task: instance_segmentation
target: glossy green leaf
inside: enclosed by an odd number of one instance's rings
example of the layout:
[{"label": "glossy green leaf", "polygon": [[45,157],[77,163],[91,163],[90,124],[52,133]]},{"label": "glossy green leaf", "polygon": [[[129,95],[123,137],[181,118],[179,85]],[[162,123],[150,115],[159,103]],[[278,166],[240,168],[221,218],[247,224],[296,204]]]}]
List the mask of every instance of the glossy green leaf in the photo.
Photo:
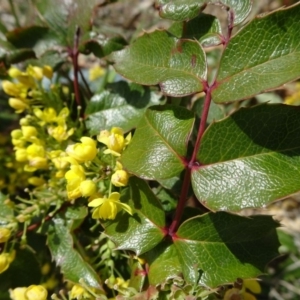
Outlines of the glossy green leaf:
[{"label": "glossy green leaf", "polygon": [[155,247],[155,248],[148,252],[143,256],[149,265],[148,276],[149,283],[154,286],[165,283],[169,279],[175,278],[180,276],[182,271],[177,252],[175,245],[169,241],[164,241]]},{"label": "glossy green leaf", "polygon": [[80,34],[79,41],[83,42],[88,39],[88,31],[90,30],[94,7],[101,2],[98,0],[71,0],[73,1],[65,0],[36,0],[35,3],[38,10],[49,27],[52,31],[57,37],[60,41],[61,45],[66,46],[73,46],[76,35],[77,28],[80,28]]},{"label": "glossy green leaf", "polygon": [[211,287],[216,287],[221,284],[233,282],[238,278],[249,278],[256,277],[264,272],[266,264],[278,254],[279,243],[277,238],[276,229],[277,225],[271,216],[265,216],[243,217],[223,212],[210,213],[187,220],[180,226],[177,232],[177,237],[173,239],[183,271],[184,278],[189,282],[194,284],[199,283]]},{"label": "glossy green leaf", "polygon": [[72,236],[69,231],[69,225],[66,224],[67,220],[65,218],[61,218],[57,216],[51,220],[51,222],[48,233],[47,238],[47,242],[53,258],[56,262],[56,263],[60,268],[66,279],[74,283],[79,283],[79,280],[82,278],[87,285],[98,289],[102,289],[100,279],[97,274],[92,268],[79,254],[73,247],[73,241]]},{"label": "glossy green leaf", "polygon": [[105,232],[116,244],[119,249],[126,249],[134,251],[138,255],[139,255],[155,247],[165,236],[165,214],[159,202],[146,182],[138,178],[132,177],[129,182],[129,187],[123,191],[120,201],[126,203],[132,208],[133,212],[132,216],[123,211],[119,212],[115,220],[103,222],[102,224],[105,228]]},{"label": "glossy green leaf", "polygon": [[300,23],[300,6],[299,4],[255,19],[246,26],[233,37],[224,51],[219,68],[216,87],[213,91],[212,95],[215,102],[219,103],[239,100],[251,97],[266,90],[276,88],[285,83],[300,77],[300,37],[299,33]]},{"label": "glossy green leaf", "polygon": [[160,96],[150,90],[134,83],[130,84],[124,81],[120,81],[109,85],[106,90],[99,94],[94,95],[89,103],[85,114],[88,115],[87,122],[87,127],[91,134],[97,134],[102,130],[106,129],[109,130],[113,127],[121,127],[124,131],[128,131],[136,126],[149,106],[160,104]]},{"label": "glossy green leaf", "polygon": [[233,10],[235,18],[234,19],[234,24],[238,24],[244,21],[249,14],[251,10],[252,4],[252,0],[157,0],[159,6],[161,17],[171,19],[175,21],[183,21],[191,19],[196,17],[206,4],[217,4],[217,5],[221,3]]},{"label": "glossy green leaf", "polygon": [[236,211],[246,207],[261,207],[275,200],[300,191],[299,173],[300,169],[300,108],[279,104],[265,104],[248,109],[241,109],[227,118],[211,125],[206,132],[203,137],[197,159],[205,166],[192,170],[192,185],[197,198],[206,206],[214,210],[231,210]]},{"label": "glossy green leaf", "polygon": [[109,57],[113,61],[116,71],[125,77],[140,84],[149,85],[154,85],[159,84],[162,91],[166,94],[176,96],[181,96],[203,91],[203,86],[202,81],[206,80],[206,74],[207,70],[205,53],[198,42],[194,41],[178,39],[164,31],[156,31],[152,33],[146,33],[135,41],[132,45],[120,51],[112,53]]},{"label": "glossy green leaf", "polygon": [[185,163],[184,158],[186,154],[187,143],[193,126],[194,120],[193,114],[182,107],[168,105],[163,107],[153,107],[147,110],[144,116],[139,124],[129,145],[122,155],[121,161],[124,166],[129,172],[134,174],[139,177],[158,180],[170,178],[178,175],[184,169]]},{"label": "glossy green leaf", "polygon": [[201,13],[201,14],[191,20],[187,22],[176,22],[167,30],[178,38],[195,39],[199,41],[203,46],[210,46],[220,44],[220,38],[222,34],[222,30],[220,22],[216,17],[208,14]]}]

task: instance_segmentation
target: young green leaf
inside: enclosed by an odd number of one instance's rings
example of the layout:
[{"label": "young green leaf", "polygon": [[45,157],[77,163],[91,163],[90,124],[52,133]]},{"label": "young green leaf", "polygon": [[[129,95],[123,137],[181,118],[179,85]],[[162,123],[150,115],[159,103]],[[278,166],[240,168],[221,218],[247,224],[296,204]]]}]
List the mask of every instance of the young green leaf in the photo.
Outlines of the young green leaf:
[{"label": "young green leaf", "polygon": [[166,94],[176,96],[181,96],[203,91],[203,86],[202,81],[206,80],[206,74],[207,70],[205,53],[198,42],[194,41],[178,39],[164,31],[156,31],[152,33],[146,33],[135,41],[132,45],[120,51],[112,53],[109,57],[115,63],[114,66],[117,72],[123,76],[137,83],[147,85],[154,85],[159,84],[162,91]]},{"label": "young green leaf", "polygon": [[182,107],[168,105],[163,108],[159,106],[153,107],[147,110],[144,116],[140,122],[136,130],[133,138],[128,147],[122,155],[121,161],[124,166],[129,172],[134,174],[139,177],[158,180],[170,178],[178,175],[184,168],[187,143],[193,126],[194,120],[193,114]]},{"label": "young green leaf", "polygon": [[92,135],[97,134],[102,130],[106,129],[109,130],[113,127],[121,127],[124,131],[128,131],[136,126],[149,106],[160,104],[160,96],[149,90],[149,89],[133,83],[129,84],[124,81],[109,84],[106,90],[99,94],[94,95],[88,105],[86,112],[88,116],[87,121],[87,127]]},{"label": "young green leaf", "polygon": [[158,3],[161,17],[171,19],[175,21],[183,21],[195,18],[206,4],[212,4],[216,3],[217,5],[222,4],[228,7],[234,11],[234,24],[238,24],[244,21],[246,17],[247,17],[251,10],[252,4],[252,0],[171,0],[157,0]]},{"label": "young green leaf", "polygon": [[212,288],[222,284],[233,282],[238,278],[249,278],[256,277],[264,272],[266,264],[278,254],[278,250],[279,244],[276,232],[277,223],[269,216],[256,216],[249,218],[235,215],[223,212],[210,213],[187,220],[181,225],[176,233],[177,237],[173,239],[183,271],[184,278],[189,282],[195,284],[199,283]]},{"label": "young green leaf", "polygon": [[105,229],[105,233],[114,241],[119,249],[125,249],[134,251],[138,255],[150,250],[156,246],[165,236],[165,214],[159,202],[146,182],[138,178],[132,177],[129,182],[129,187],[123,191],[120,201],[126,203],[131,207],[133,212],[132,216],[124,212],[119,212],[115,220],[111,221],[101,222]]},{"label": "young green leaf", "polygon": [[203,166],[192,171],[192,185],[197,198],[206,206],[214,210],[229,210],[236,211],[246,207],[262,207],[270,202],[300,191],[299,175],[300,171],[300,127],[299,108],[280,104],[265,104],[248,109],[243,108],[229,117],[211,125],[203,137],[197,158]]},{"label": "young green leaf", "polygon": [[266,90],[276,88],[285,83],[296,79],[300,77],[300,39],[299,30],[300,22],[299,18],[300,10],[300,4],[298,4],[255,19],[241,30],[232,38],[224,51],[216,80],[217,82],[216,87],[212,93],[213,100],[218,103],[231,101],[235,101],[251,97]]}]

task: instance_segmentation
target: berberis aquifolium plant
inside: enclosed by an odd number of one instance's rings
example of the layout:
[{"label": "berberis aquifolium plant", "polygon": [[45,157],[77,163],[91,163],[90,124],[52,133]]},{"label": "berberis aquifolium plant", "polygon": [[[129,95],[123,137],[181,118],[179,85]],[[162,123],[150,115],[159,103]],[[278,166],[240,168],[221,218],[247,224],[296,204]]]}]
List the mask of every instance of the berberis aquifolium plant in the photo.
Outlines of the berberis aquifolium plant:
[{"label": "berberis aquifolium plant", "polygon": [[[122,38],[102,31],[93,22],[96,10],[111,5],[109,1],[38,1],[34,3],[41,19],[34,25],[21,27],[5,32],[6,41],[1,39],[2,89],[9,96],[8,103],[20,117],[19,125],[10,133],[14,159],[3,152],[4,173],[0,203],[0,299],[27,300],[44,300],[52,294],[52,299],[247,299],[255,299],[261,288],[256,278],[266,272],[266,265],[279,254],[278,224],[270,215],[244,215],[244,209],[258,209],[300,191],[300,109],[295,106],[265,101],[260,103],[250,101],[258,95],[277,88],[300,77],[300,3],[265,14],[252,17],[252,0],[172,0],[157,0],[155,5],[160,17],[169,20],[170,27],[146,31],[128,43]],[[89,55],[101,60],[102,68],[93,67],[88,78],[81,69],[79,58]],[[212,15],[210,11],[226,13],[226,19]]]}]

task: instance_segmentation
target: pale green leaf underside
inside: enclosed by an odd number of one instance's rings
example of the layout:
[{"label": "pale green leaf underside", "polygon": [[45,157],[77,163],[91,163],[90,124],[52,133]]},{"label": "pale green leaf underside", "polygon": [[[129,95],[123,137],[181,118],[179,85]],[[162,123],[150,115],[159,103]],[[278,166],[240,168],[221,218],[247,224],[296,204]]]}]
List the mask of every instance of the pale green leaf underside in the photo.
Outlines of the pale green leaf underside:
[{"label": "pale green leaf underside", "polygon": [[227,6],[233,10],[235,15],[234,24],[238,24],[244,21],[246,17],[247,17],[251,10],[252,4],[252,0],[189,0],[157,0],[158,4],[162,6],[160,8],[160,13],[161,17],[171,19],[175,21],[183,21],[191,19],[196,17],[199,13],[202,7],[206,4],[219,4],[221,3]]},{"label": "pale green leaf underside", "polygon": [[218,103],[234,101],[247,98],[267,90],[276,88],[285,83],[296,79],[300,77],[300,37],[299,33],[300,25],[300,4],[283,10],[280,10],[263,17],[258,17],[251,22],[240,31],[231,39],[223,54],[220,65],[217,77],[217,84],[215,89],[212,94],[214,101]]},{"label": "pale green leaf underside", "polygon": [[120,51],[112,53],[109,58],[115,62],[114,66],[117,72],[123,76],[137,83],[147,85],[154,85],[159,84],[162,91],[166,94],[174,96],[181,96],[202,91],[203,89],[202,81],[206,80],[206,57],[204,51],[196,41],[184,40],[178,39],[163,31],[156,31],[152,33],[146,33],[135,41],[132,45]]},{"label": "pale green leaf underside", "polygon": [[192,129],[194,121],[194,117],[192,113],[182,107],[174,106],[166,106],[163,108],[159,107],[155,107],[148,109],[138,126],[131,142],[128,147],[122,155],[121,161],[125,169],[139,177],[157,180],[170,178],[178,175],[184,168],[184,158],[186,154],[186,147],[190,133]]},{"label": "pale green leaf underside", "polygon": [[222,212],[205,214],[199,217],[195,217],[184,222],[179,228],[177,233],[177,237],[174,242],[180,262],[182,265],[184,277],[187,281],[195,284],[198,283],[211,287],[215,287],[221,284],[229,283],[234,281],[238,278],[248,278],[255,277],[264,272],[264,269],[269,260],[276,256],[279,245],[276,232],[277,226],[272,217],[266,216],[255,216],[251,218],[247,218]]},{"label": "pale green leaf underside", "polygon": [[198,156],[198,160],[205,166],[192,170],[192,185],[197,198],[206,206],[214,210],[229,210],[236,211],[248,207],[261,207],[273,201],[300,191],[300,127],[299,108],[279,104],[269,105],[264,104],[250,109],[242,109],[231,116],[210,126],[204,135]]}]

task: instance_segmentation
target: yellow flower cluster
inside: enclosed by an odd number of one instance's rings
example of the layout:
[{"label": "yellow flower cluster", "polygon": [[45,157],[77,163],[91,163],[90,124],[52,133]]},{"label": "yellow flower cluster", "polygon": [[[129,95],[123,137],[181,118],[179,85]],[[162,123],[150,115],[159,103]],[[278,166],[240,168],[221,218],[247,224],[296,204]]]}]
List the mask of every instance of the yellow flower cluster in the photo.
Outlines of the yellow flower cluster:
[{"label": "yellow flower cluster", "polygon": [[32,285],[28,287],[19,287],[12,290],[10,290],[10,298],[13,300],[46,300],[48,295],[48,293],[46,289],[41,285]]},{"label": "yellow flower cluster", "polygon": [[45,77],[51,80],[53,73],[51,66],[45,66],[42,68],[34,66],[29,65],[26,70],[26,72],[22,72],[18,69],[14,67],[10,68],[8,72],[10,77],[16,80],[16,82],[13,82],[5,80],[2,82],[2,86],[5,93],[12,97],[9,100],[9,105],[16,110],[17,113],[22,113],[26,109],[28,109],[30,104],[33,100],[31,98],[32,95],[38,87],[40,81]]}]

